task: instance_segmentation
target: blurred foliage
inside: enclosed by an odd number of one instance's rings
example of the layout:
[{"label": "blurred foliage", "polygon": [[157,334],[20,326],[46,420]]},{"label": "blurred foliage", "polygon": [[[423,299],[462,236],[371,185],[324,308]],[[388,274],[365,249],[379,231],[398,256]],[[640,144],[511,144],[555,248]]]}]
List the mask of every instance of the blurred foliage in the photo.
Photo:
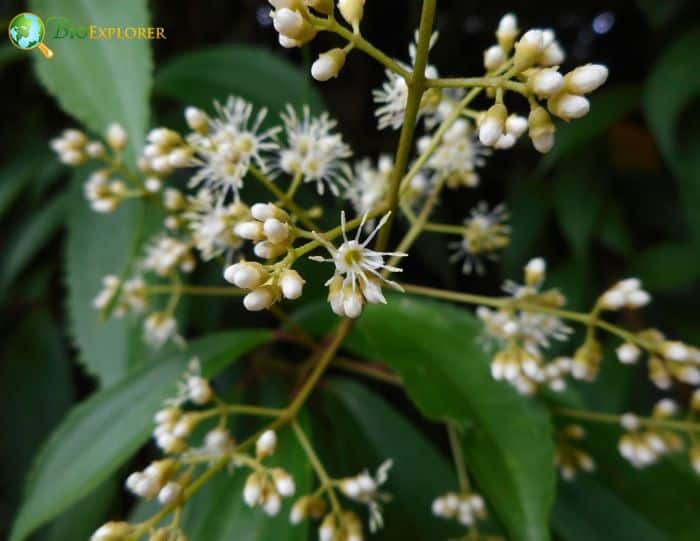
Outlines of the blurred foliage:
[{"label": "blurred foliage", "polygon": [[[90,213],[81,197],[82,172],[74,179],[56,163],[47,147],[48,139],[77,120],[99,133],[114,119],[126,124],[132,138],[132,157],[153,119],[178,119],[184,104],[202,105],[235,92],[277,114],[286,102],[324,104],[339,120],[358,157],[392,150],[397,134],[375,131],[369,89],[380,83],[383,70],[358,54],[350,60],[341,78],[319,88],[307,76],[310,53],[276,48],[263,0],[151,2],[149,15],[145,0],[106,1],[34,0],[28,6],[42,15],[61,14],[83,22],[146,24],[149,20],[167,28],[168,40],[156,43],[51,41],[57,56],[51,63],[7,45],[0,47],[0,75],[9,98],[1,103],[3,158],[0,168],[0,218],[4,256],[0,262],[0,399],[1,403],[0,535],[8,534],[23,494],[26,502],[14,525],[13,540],[31,538],[56,541],[84,539],[106,516],[127,515],[135,506],[119,487],[123,472],[153,455],[146,447],[151,415],[188,359],[169,350],[152,357],[141,345],[137,320],[100,322],[90,303],[104,273],[122,273],[127,254],[139,249],[157,216],[149,206],[127,208],[108,218]],[[526,145],[487,164],[478,192],[460,192],[440,209],[446,220],[459,221],[477,200],[508,200],[515,236],[501,267],[484,278],[458,278],[441,263],[445,240],[433,238],[420,248],[423,256],[407,263],[407,279],[493,293],[532,256],[543,255],[551,262],[550,284],[563,288],[573,308],[588,308],[595,293],[622,276],[639,275],[656,298],[651,308],[625,323],[634,328],[657,325],[697,345],[700,326],[700,35],[697,3],[686,0],[597,1],[584,3],[440,0],[438,22],[442,37],[431,58],[446,76],[480,71],[481,50],[492,41],[492,29],[504,11],[515,9],[525,25],[554,26],[570,52],[571,65],[593,60],[610,65],[612,76],[606,88],[593,99],[591,114],[584,120],[560,127],[556,149],[540,161]],[[390,489],[398,495],[387,511],[390,524],[381,539],[427,539],[440,526],[426,514],[430,495],[455,487],[445,437],[431,422],[419,423],[414,406],[435,421],[446,415],[463,421],[465,448],[479,487],[497,508],[493,527],[517,539],[547,539],[549,526],[558,540],[609,539],[648,541],[697,538],[698,481],[683,464],[669,462],[639,474],[617,456],[614,432],[601,430],[594,454],[601,467],[598,475],[558,487],[550,525],[547,518],[556,488],[548,462],[550,418],[492,382],[473,343],[474,323],[467,313],[436,305],[396,299],[389,307],[369,310],[347,347],[356,354],[387,361],[406,378],[408,399],[400,393],[382,393],[358,381],[333,380],[323,391],[306,422],[336,475],[392,457],[404,475],[392,476]],[[212,374],[220,372],[255,394],[276,370],[269,360],[300,353],[270,346],[243,367],[227,365],[265,339],[258,331],[236,331],[192,342]],[[279,539],[280,535],[263,531],[239,503],[236,478],[221,478],[194,500],[195,510],[186,520],[201,539],[226,539],[233,527],[247,539]],[[579,403],[610,411],[647,407],[656,396],[639,371],[606,363],[605,382],[580,393]],[[417,19],[419,1],[369,2],[365,33],[382,48],[403,59]],[[196,300],[179,314],[193,335],[272,324],[266,317],[252,318],[233,301]],[[515,457],[528,463],[512,465],[513,451],[529,438],[517,434],[524,429],[535,431],[541,445]],[[317,332],[333,323],[324,315],[304,314],[302,319]],[[0,2],[4,21],[20,9],[14,2]],[[212,500],[232,511],[209,518]],[[478,364],[459,365],[468,350]],[[283,387],[273,399],[283,403],[289,391]],[[215,281],[218,273],[204,269],[199,275]],[[302,528],[287,538],[307,538]],[[322,36],[314,51],[332,42]],[[464,371],[453,383],[454,364]]]}]

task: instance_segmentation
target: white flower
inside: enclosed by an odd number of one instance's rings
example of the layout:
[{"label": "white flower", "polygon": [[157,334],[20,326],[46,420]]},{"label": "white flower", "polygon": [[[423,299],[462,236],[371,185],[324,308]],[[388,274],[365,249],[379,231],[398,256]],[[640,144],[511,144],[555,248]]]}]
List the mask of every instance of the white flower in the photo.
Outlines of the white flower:
[{"label": "white flower", "polygon": [[[147,296],[146,285],[142,278],[136,277],[125,281],[121,288],[119,300],[115,304],[113,313],[119,318],[130,312],[140,313],[144,311],[147,305]],[[93,300],[93,306],[97,309],[104,309],[112,302],[119,289],[121,282],[117,276],[113,275],[109,275],[102,278],[103,288]]]},{"label": "white flower", "polygon": [[463,259],[462,272],[469,275],[473,270],[478,274],[484,274],[483,258],[494,260],[498,259],[497,251],[505,247],[509,241],[510,227],[504,224],[508,220],[509,215],[504,205],[499,205],[489,211],[486,203],[482,202],[472,210],[470,215],[464,222],[465,231],[462,240],[450,243],[449,246],[457,251],[450,257],[449,261],[453,262]]},{"label": "white flower", "polygon": [[[374,89],[372,93],[376,106],[375,115],[378,119],[378,129],[382,130],[390,127],[395,130],[399,129],[403,124],[408,97],[408,87],[404,78],[390,70],[386,70],[387,79],[379,89]],[[426,78],[438,78],[438,73],[434,66],[427,65],[425,71]],[[405,66],[408,70],[415,64],[416,46],[413,42],[409,48],[411,60],[411,67]],[[430,47],[432,49],[439,35],[435,32],[431,37]]]},{"label": "white flower", "polygon": [[177,323],[174,317],[170,314],[166,312],[155,312],[147,317],[144,323],[144,336],[147,343],[155,348],[159,348],[171,339],[178,341],[182,340],[177,333]]},{"label": "white flower", "polygon": [[356,476],[344,479],[340,481],[340,490],[349,498],[355,500],[368,506],[370,514],[369,523],[371,533],[375,532],[383,526],[383,518],[381,512],[381,502],[390,500],[390,496],[379,491],[380,487],[388,481],[388,473],[394,462],[390,459],[382,463],[378,468],[375,476],[371,476],[367,470],[365,470]]},{"label": "white flower", "polygon": [[250,209],[240,201],[235,201],[229,204],[225,204],[222,197],[215,199],[214,194],[206,189],[200,189],[195,197],[188,198],[189,210],[183,215],[188,221],[188,226],[191,232],[195,247],[199,250],[204,261],[210,260],[229,250],[235,249],[241,246],[244,241],[233,232],[237,224],[248,218]]},{"label": "white flower", "polygon": [[373,211],[383,200],[388,192],[391,173],[393,169],[393,161],[390,155],[380,155],[375,168],[369,159],[364,159],[356,163],[354,167],[354,174],[346,192],[346,198],[350,200],[356,212],[360,215]]},{"label": "white flower", "polygon": [[191,272],[194,268],[195,262],[188,245],[177,239],[164,235],[160,235],[153,240],[147,247],[145,256],[142,262],[142,269],[152,271],[161,276],[168,276],[178,268],[184,272]]},{"label": "white flower", "polygon": [[[479,179],[476,168],[485,164],[484,157],[490,153],[478,141],[471,125],[466,119],[459,119],[447,131],[433,154],[429,157],[425,167],[436,175],[446,175],[448,179],[448,184],[452,186],[464,186],[473,187],[478,184]],[[432,139],[429,135],[418,139],[417,146],[418,150],[421,154],[426,150]]]},{"label": "white flower", "polygon": [[384,215],[377,226],[372,230],[364,241],[360,242],[360,235],[367,218],[365,213],[354,239],[348,240],[344,210],[341,214],[341,224],[344,243],[337,249],[327,240],[316,234],[317,240],[326,247],[332,257],[327,259],[316,255],[310,258],[315,261],[335,263],[335,274],[325,283],[329,288],[329,301],[334,312],[339,315],[354,318],[359,317],[364,303],[386,303],[381,287],[382,282],[397,290],[402,291],[401,287],[396,283],[383,277],[380,271],[384,269],[394,272],[401,272],[400,268],[388,265],[384,261],[384,257],[404,257],[408,254],[393,252],[377,252],[367,247],[376,234],[389,218],[390,214]]},{"label": "white flower", "polygon": [[263,152],[278,149],[273,139],[280,128],[261,130],[261,126],[266,116],[266,109],[262,109],[254,116],[253,105],[240,98],[230,96],[225,105],[215,102],[218,117],[209,120],[209,129],[206,134],[194,133],[189,136],[188,141],[198,154],[193,160],[200,170],[190,179],[190,186],[196,186],[203,182],[212,189],[220,191],[224,196],[232,192],[237,195],[243,184],[243,179],[253,163],[263,171],[268,170]]},{"label": "white flower", "polygon": [[339,187],[346,187],[349,169],[343,160],[353,155],[348,145],[344,143],[341,136],[332,132],[337,124],[326,112],[317,117],[312,117],[308,106],[304,106],[301,117],[291,106],[287,106],[286,112],[281,115],[284,125],[287,142],[286,146],[280,150],[278,169],[292,175],[301,173],[305,183],[316,182],[318,194],[324,194],[325,184],[335,196],[339,194]]}]

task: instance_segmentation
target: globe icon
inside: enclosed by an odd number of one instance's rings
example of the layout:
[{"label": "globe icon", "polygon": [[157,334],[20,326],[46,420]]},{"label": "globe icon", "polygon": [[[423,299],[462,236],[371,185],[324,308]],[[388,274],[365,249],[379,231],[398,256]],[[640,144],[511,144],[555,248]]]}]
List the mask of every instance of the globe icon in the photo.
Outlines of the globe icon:
[{"label": "globe icon", "polygon": [[45,36],[45,25],[41,18],[32,13],[26,12],[17,15],[12,19],[8,27],[8,33],[10,41],[14,46],[23,50],[31,50],[37,47],[45,58],[49,59],[53,58],[54,52],[42,42]]},{"label": "globe icon", "polygon": [[12,43],[17,47],[24,50],[34,49],[43,41],[45,33],[45,29],[43,21],[36,15],[32,13],[21,13],[13,18],[9,26],[9,36]]}]

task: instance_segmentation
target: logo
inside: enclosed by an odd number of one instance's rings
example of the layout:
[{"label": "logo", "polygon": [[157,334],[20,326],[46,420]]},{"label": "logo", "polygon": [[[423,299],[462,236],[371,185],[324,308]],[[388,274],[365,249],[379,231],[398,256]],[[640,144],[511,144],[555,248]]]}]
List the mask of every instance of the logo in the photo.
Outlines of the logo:
[{"label": "logo", "polygon": [[34,14],[29,12],[25,12],[17,15],[11,20],[8,29],[9,38],[12,44],[16,47],[23,50],[31,50],[37,48],[41,51],[45,58],[49,59],[53,58],[54,52],[42,42],[45,40],[46,29],[45,24],[41,18]]},{"label": "logo", "polygon": [[[51,30],[50,39],[110,40],[152,40],[167,39],[164,27],[106,26],[92,24],[80,26],[73,26],[67,17],[50,17],[45,20]],[[9,39],[14,46],[23,50],[39,49],[46,59],[52,59],[55,53],[43,43],[47,33],[47,26],[41,18],[33,13],[25,12],[17,15],[11,20],[8,29]]]}]

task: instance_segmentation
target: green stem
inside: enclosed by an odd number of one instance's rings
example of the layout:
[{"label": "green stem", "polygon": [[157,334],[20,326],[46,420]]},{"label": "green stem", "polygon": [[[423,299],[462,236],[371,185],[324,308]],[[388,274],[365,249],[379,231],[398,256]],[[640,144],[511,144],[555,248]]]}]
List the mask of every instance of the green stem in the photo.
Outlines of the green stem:
[{"label": "green stem", "polygon": [[471,77],[469,78],[452,78],[430,79],[426,82],[428,87],[437,88],[500,88],[510,90],[524,95],[528,95],[527,84],[510,81],[503,77]]},{"label": "green stem", "polygon": [[298,441],[305,453],[316,473],[323,488],[324,487],[329,497],[333,511],[337,514],[341,512],[341,508],[333,487],[333,482],[300,425],[296,420],[293,420],[291,425]]},{"label": "green stem", "polygon": [[[555,408],[552,412],[556,415],[583,420],[620,425],[621,415],[603,413],[565,408]],[[639,425],[649,428],[669,429],[687,432],[700,432],[700,424],[684,421],[680,421],[639,417]]]},{"label": "green stem", "polygon": [[415,64],[412,78],[407,81],[408,89],[407,102],[404,119],[389,185],[388,207],[392,214],[386,224],[379,233],[376,243],[376,249],[381,252],[387,247],[394,218],[394,212],[399,202],[399,191],[403,176],[411,154],[414,134],[421,102],[426,86],[425,71],[427,64],[436,6],[436,0],[424,0],[422,10],[417,42]]},{"label": "green stem", "polygon": [[322,30],[332,32],[340,36],[349,42],[355,48],[364,52],[376,60],[390,70],[401,76],[408,81],[412,78],[412,73],[398,62],[390,57],[374,46],[359,34],[353,32],[344,27],[334,19],[326,19],[312,16],[311,20],[314,26]]},{"label": "green stem", "polygon": [[423,231],[425,231],[455,235],[464,236],[465,230],[465,226],[437,223],[432,222],[428,222],[423,226]]},{"label": "green stem", "polygon": [[197,286],[190,286],[184,285],[179,287],[175,286],[149,286],[146,290],[147,294],[152,294],[156,295],[161,294],[172,294],[177,289],[183,294],[197,296],[240,296],[245,295],[248,291],[233,287],[219,287]]},{"label": "green stem", "polygon": [[285,195],[286,199],[289,201],[293,200],[293,198],[297,190],[300,185],[303,178],[303,172],[300,168],[300,170],[296,172],[290,185]]},{"label": "green stem", "polygon": [[451,421],[447,421],[446,424],[450,446],[459,482],[460,490],[463,494],[468,494],[470,490],[470,485],[467,473],[466,466],[464,459],[464,455],[459,437],[457,426]]}]

